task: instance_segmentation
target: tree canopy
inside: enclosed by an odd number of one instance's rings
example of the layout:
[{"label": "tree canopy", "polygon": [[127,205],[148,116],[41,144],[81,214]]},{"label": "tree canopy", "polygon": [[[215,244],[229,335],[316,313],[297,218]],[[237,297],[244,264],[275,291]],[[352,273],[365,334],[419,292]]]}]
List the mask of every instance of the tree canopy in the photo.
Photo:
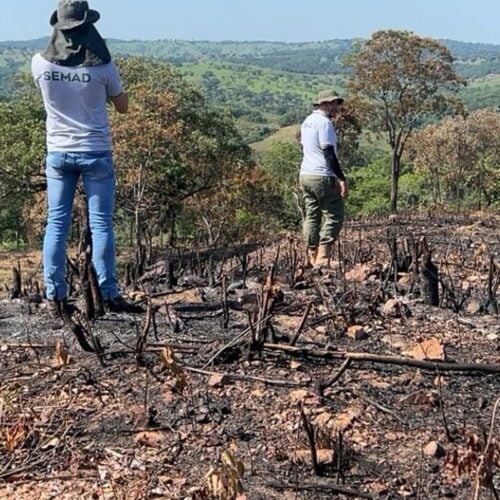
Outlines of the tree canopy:
[{"label": "tree canopy", "polygon": [[481,110],[466,116],[449,117],[440,123],[431,125],[417,132],[411,139],[409,150],[416,169],[425,175],[434,203],[441,205],[449,203],[460,209],[466,204],[470,208],[489,208],[500,199],[500,112]]},{"label": "tree canopy", "polygon": [[130,113],[126,116],[114,115],[112,128],[114,137],[115,155],[119,180],[118,205],[128,214],[134,214],[137,238],[141,227],[145,229],[166,229],[166,224],[173,224],[177,213],[183,201],[198,193],[214,189],[228,182],[237,170],[245,167],[249,161],[249,150],[243,143],[230,114],[209,107],[200,93],[187,83],[175,69],[165,63],[135,58],[120,61],[122,75],[131,97]]},{"label": "tree canopy", "polygon": [[[35,194],[45,188],[45,181],[43,175],[43,169],[45,153],[45,131],[44,126],[45,114],[40,98],[33,93],[29,93],[24,97],[0,103],[0,243],[4,234],[8,237],[23,231],[28,223],[25,210],[31,206],[32,198]],[[24,211],[25,217],[20,216]]]},{"label": "tree canopy", "polygon": [[369,40],[361,44],[346,58],[346,62],[354,68],[349,80],[349,89],[353,97],[354,106],[364,115],[367,124],[371,129],[385,134],[392,150],[391,187],[391,211],[397,211],[398,183],[401,165],[401,160],[407,141],[414,129],[421,125],[432,116],[439,116],[456,109],[459,103],[455,95],[464,81],[455,73],[452,56],[446,46],[430,38],[424,38],[407,31],[383,30],[373,34]]}]

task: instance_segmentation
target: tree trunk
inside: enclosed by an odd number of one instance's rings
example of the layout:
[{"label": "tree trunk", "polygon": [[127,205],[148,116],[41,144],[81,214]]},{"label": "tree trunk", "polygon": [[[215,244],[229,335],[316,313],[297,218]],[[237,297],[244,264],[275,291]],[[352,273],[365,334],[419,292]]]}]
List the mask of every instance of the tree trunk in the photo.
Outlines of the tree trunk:
[{"label": "tree trunk", "polygon": [[169,243],[170,247],[174,247],[174,246],[176,242],[176,211],[172,208],[171,215],[171,220],[170,235],[170,239]]},{"label": "tree trunk", "polygon": [[135,243],[135,248],[136,250],[140,248],[141,246],[141,223],[140,210],[138,206],[139,205],[136,205],[134,217],[134,223],[135,231],[134,235]]},{"label": "tree trunk", "polygon": [[395,150],[392,154],[391,177],[391,190],[390,209],[393,214],[397,213],[398,191],[399,178],[400,170],[400,154],[399,156]]}]

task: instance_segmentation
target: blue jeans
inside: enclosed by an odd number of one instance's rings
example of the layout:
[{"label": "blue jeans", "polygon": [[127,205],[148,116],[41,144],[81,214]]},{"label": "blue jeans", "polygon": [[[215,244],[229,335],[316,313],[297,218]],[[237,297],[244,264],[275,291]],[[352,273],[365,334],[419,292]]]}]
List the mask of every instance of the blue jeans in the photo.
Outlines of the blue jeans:
[{"label": "blue jeans", "polygon": [[88,202],[90,226],[92,235],[92,259],[104,300],[115,298],[119,294],[116,273],[116,251],[113,224],[115,190],[116,182],[111,151],[91,153],[74,153],[50,152],[47,157],[46,168],[48,203],[48,218],[44,241],[43,257],[44,263],[44,278],[47,298],[61,300],[67,297],[67,285],[65,281],[66,257],[66,241],[71,223],[73,203],[78,181],[81,175]]}]

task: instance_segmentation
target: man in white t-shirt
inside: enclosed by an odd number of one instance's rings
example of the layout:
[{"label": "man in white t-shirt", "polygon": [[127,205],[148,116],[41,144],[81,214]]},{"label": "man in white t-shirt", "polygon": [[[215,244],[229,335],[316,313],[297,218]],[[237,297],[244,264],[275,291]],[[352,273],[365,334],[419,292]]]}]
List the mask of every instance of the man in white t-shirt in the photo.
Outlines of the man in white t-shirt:
[{"label": "man in white t-shirt", "polygon": [[66,241],[71,222],[72,208],[77,184],[81,178],[87,199],[92,240],[92,259],[103,298],[108,310],[116,312],[141,312],[141,309],[126,301],[119,293],[116,272],[116,255],[113,219],[116,181],[112,156],[112,145],[106,102],[111,102],[119,113],[128,112],[128,97],[122,86],[118,69],[112,61],[107,46],[94,26],[100,16],[97,11],[90,9],[87,0],[60,0],[50,20],[53,30],[48,47],[32,58],[32,75],[41,92],[46,110],[47,148],[46,170],[48,207],[48,217],[43,250],[44,278],[48,309],[53,315],[67,319],[69,309],[67,303],[68,288],[65,280],[66,258]]},{"label": "man in white t-shirt", "polygon": [[317,267],[328,266],[334,243],[340,232],[344,219],[344,204],[343,199],[348,195],[348,182],[339,164],[337,153],[337,140],[335,128],[331,118],[342,104],[344,100],[334,92],[326,90],[320,93],[314,105],[314,110],[304,121],[301,128],[301,140],[303,156],[300,172],[300,185],[302,190],[305,207],[304,236],[307,253],[307,267]]}]

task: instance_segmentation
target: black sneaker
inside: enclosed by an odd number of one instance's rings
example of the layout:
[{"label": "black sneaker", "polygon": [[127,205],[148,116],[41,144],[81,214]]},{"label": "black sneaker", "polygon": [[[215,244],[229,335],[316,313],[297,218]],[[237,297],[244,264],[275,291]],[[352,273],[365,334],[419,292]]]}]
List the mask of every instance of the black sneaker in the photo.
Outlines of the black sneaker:
[{"label": "black sneaker", "polygon": [[144,308],[128,301],[123,297],[123,296],[119,295],[113,299],[105,300],[105,306],[108,312],[121,313],[141,314],[145,312]]}]

